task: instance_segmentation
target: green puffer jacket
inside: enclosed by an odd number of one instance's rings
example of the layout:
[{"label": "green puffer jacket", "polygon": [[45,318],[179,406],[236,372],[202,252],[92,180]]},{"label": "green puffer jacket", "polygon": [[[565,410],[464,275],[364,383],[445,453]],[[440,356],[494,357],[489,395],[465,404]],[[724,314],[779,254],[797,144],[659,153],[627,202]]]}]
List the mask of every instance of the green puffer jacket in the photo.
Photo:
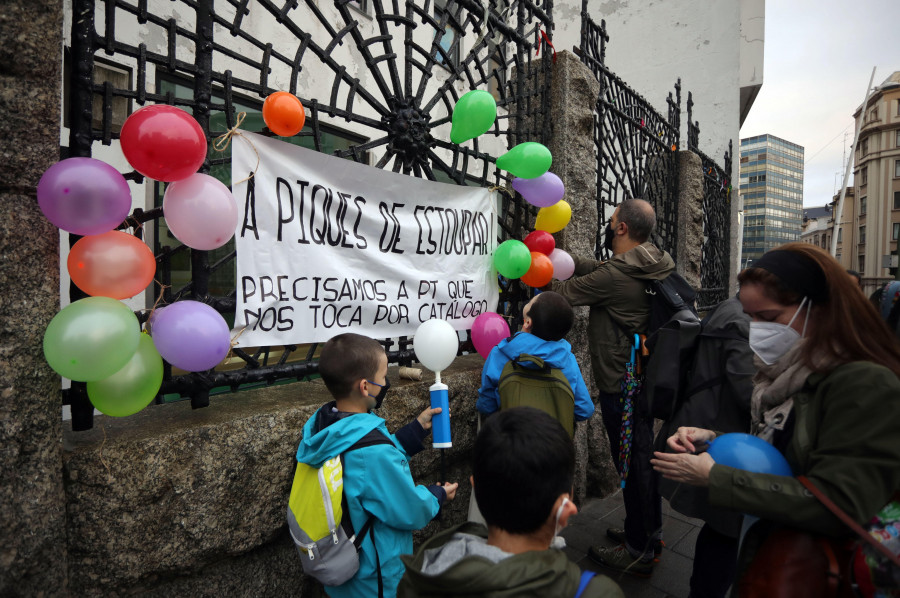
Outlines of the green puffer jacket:
[{"label": "green puffer jacket", "polygon": [[590,305],[588,329],[592,367],[595,381],[599,390],[608,393],[618,393],[630,352],[632,333],[645,333],[649,318],[650,300],[646,292],[648,281],[664,279],[676,267],[669,253],[657,249],[651,242],[646,242],[605,262],[575,257],[575,275],[566,281],[554,281],[550,290],[560,293],[574,306]]},{"label": "green puffer jacket", "polygon": [[[551,549],[511,555],[486,544],[487,530],[482,524],[467,523],[447,529],[431,538],[413,555],[400,556],[407,568],[398,588],[397,598],[459,597],[524,598],[572,598],[577,591],[582,573],[578,566],[571,562],[562,550]],[[624,598],[624,594],[615,582],[606,576],[598,574],[590,582],[582,594],[582,598]]]},{"label": "green puffer jacket", "polygon": [[[894,492],[900,488],[900,380],[887,368],[868,362],[852,362],[838,367],[830,372],[810,375],[804,388],[794,396],[794,427],[786,457],[795,475],[804,474],[836,504],[860,524],[864,524],[891,499]],[[773,528],[771,524],[784,525],[834,536],[851,537],[855,534],[825,507],[794,478],[748,472],[717,464],[710,471],[709,501],[712,505],[730,508],[765,520],[751,529],[744,541],[739,565],[741,569],[751,561],[756,547]]]}]

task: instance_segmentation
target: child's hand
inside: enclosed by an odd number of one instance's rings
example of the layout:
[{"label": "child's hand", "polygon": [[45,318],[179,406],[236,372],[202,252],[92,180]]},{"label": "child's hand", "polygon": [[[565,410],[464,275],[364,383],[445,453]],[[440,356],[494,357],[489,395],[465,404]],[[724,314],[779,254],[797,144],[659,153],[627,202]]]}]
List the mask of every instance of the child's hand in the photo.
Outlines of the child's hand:
[{"label": "child's hand", "polygon": [[417,416],[417,420],[422,426],[425,431],[432,429],[432,422],[433,416],[442,412],[442,408],[438,407],[439,408],[427,408]]},{"label": "child's hand", "polygon": [[453,500],[455,497],[457,489],[459,484],[457,483],[446,483],[442,484],[437,484],[445,490],[447,496],[447,500]]}]

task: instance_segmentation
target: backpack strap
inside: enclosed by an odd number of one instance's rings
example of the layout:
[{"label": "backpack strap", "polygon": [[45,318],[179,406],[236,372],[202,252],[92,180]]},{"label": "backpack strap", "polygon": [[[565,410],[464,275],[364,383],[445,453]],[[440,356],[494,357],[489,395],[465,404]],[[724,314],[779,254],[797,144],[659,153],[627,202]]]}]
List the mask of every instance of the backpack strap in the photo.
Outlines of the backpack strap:
[{"label": "backpack strap", "polygon": [[524,363],[533,363],[538,369],[546,372],[550,370],[550,366],[546,365],[543,359],[539,357],[524,353],[520,353],[513,361],[515,366],[520,366]]},{"label": "backpack strap", "polygon": [[596,572],[590,570],[586,570],[582,572],[579,585],[574,598],[579,598],[587,587],[591,580],[596,574]]}]

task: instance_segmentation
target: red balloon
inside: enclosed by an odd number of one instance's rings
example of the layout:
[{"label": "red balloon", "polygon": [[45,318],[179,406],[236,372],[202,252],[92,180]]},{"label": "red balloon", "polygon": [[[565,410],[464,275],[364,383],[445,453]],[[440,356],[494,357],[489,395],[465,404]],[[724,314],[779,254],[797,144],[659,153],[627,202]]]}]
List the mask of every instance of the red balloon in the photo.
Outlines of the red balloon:
[{"label": "red balloon", "polygon": [[553,275],[553,265],[548,256],[542,253],[536,252],[531,252],[532,260],[531,266],[526,274],[521,277],[522,282],[529,286],[536,288],[543,287],[550,283]]},{"label": "red balloon", "polygon": [[153,253],[145,243],[136,237],[125,232],[113,230],[99,235],[84,236],[75,243],[68,254],[67,263],[68,271],[73,282],[83,291],[89,295],[110,297],[119,300],[135,296],[146,288],[153,280],[156,270],[156,263]]},{"label": "red balloon", "polygon": [[148,106],[138,109],[127,118],[121,130],[120,139],[123,153],[131,166],[146,177],[159,181],[170,182],[182,180],[195,173],[203,164],[207,154],[207,143],[205,135],[198,122],[189,114],[180,108],[161,104]]},{"label": "red balloon", "polygon": [[523,242],[528,247],[530,251],[540,253],[549,256],[555,248],[555,240],[551,233],[541,230],[536,230],[526,236]]},{"label": "red balloon", "polygon": [[263,118],[268,128],[277,135],[284,137],[288,137],[298,134],[305,124],[305,112],[301,102],[295,95],[284,91],[278,91],[269,95],[264,102],[262,109]]}]

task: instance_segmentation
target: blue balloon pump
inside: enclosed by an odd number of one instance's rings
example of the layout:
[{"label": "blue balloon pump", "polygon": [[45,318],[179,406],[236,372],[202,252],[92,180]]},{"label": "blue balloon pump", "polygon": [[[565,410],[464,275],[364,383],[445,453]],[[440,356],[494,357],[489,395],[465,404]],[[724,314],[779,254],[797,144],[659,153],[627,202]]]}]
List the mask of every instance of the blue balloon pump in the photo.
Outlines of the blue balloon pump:
[{"label": "blue balloon pump", "polygon": [[449,407],[448,386],[441,382],[440,371],[435,372],[435,382],[430,388],[430,403],[432,408],[442,408],[441,413],[434,415],[432,421],[433,447],[442,449],[452,447],[452,442],[449,415]]}]

